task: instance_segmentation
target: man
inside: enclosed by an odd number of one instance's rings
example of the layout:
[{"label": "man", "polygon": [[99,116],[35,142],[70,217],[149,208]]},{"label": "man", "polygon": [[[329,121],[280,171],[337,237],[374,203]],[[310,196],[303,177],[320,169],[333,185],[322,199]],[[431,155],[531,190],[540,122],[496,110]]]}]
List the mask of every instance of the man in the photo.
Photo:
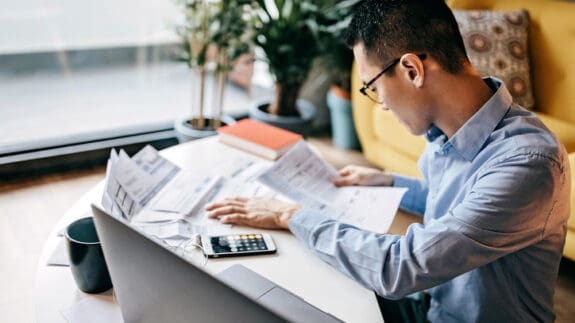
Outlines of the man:
[{"label": "man", "polygon": [[426,289],[431,298],[427,319],[433,322],[552,322],[554,285],[563,248],[569,211],[570,178],[566,151],[534,114],[516,105],[502,82],[494,78],[482,79],[469,63],[455,19],[443,0],[423,0],[387,1],[363,1],[357,9],[348,31],[348,43],[352,47],[364,86],[360,91],[391,112],[415,135],[424,135],[429,142],[418,163],[424,180],[353,166],[344,168],[334,183],[338,185],[391,185],[409,188],[399,207],[423,215],[423,224],[412,224],[404,236],[374,234],[321,216],[298,205],[274,200],[235,198],[209,205],[210,216],[225,223],[244,224],[258,227],[287,229],[314,250],[319,257],[385,298],[396,299]]}]

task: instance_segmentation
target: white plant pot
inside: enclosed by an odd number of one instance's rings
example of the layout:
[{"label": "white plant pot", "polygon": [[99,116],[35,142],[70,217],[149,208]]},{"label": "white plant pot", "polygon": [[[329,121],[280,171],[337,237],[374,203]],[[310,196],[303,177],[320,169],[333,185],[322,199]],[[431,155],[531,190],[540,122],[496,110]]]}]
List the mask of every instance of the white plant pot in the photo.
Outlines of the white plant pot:
[{"label": "white plant pot", "polygon": [[[174,123],[174,127],[178,141],[181,143],[216,135],[217,133],[216,129],[211,128],[199,129],[193,127],[189,122],[190,118],[183,118],[177,119]],[[224,115],[221,119],[221,126],[230,125],[236,122],[235,120],[229,116]]]},{"label": "white plant pot", "polygon": [[308,136],[312,128],[312,124],[317,114],[317,110],[314,105],[307,101],[299,99],[297,101],[297,108],[300,113],[300,116],[280,116],[267,113],[267,109],[272,99],[268,99],[256,101],[250,108],[249,114],[252,119],[279,127],[280,128],[301,134],[305,137]]}]

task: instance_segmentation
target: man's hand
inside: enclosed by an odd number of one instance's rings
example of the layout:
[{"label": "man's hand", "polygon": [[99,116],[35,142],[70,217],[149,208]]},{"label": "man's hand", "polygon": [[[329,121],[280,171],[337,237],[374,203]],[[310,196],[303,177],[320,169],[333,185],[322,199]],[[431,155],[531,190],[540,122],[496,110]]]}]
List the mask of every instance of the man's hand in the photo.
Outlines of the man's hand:
[{"label": "man's hand", "polygon": [[219,218],[220,222],[226,224],[237,224],[268,229],[289,229],[288,224],[289,220],[295,213],[301,209],[300,205],[273,199],[265,198],[248,198],[236,197],[226,199],[222,201],[213,203],[206,206],[209,218]]},{"label": "man's hand", "polygon": [[349,186],[353,185],[366,186],[393,186],[393,176],[377,169],[359,166],[350,165],[345,167],[339,171],[340,177],[332,181],[337,186]]}]

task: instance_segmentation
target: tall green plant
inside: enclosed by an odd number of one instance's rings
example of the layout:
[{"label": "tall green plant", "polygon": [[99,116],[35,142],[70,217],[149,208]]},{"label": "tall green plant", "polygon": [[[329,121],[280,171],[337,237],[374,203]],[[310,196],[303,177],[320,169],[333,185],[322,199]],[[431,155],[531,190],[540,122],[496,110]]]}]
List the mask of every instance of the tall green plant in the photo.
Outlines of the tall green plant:
[{"label": "tall green plant", "polygon": [[186,23],[180,30],[185,44],[185,58],[191,66],[199,67],[204,74],[208,52],[211,45],[218,47],[218,67],[226,71],[230,65],[225,65],[235,53],[245,49],[250,40],[264,51],[269,69],[276,81],[276,96],[268,109],[269,113],[287,116],[294,116],[299,114],[295,104],[301,87],[305,81],[315,59],[328,49],[328,39],[342,30],[338,21],[346,9],[359,0],[336,1],[332,0],[304,1],[288,0],[178,0],[185,7]]},{"label": "tall green plant", "polygon": [[317,3],[322,1],[270,0],[259,0],[254,2],[255,14],[254,31],[254,42],[265,51],[270,72],[275,77],[276,87],[276,96],[268,109],[269,113],[288,116],[294,116],[299,114],[296,108],[296,102],[301,86],[305,80],[311,68],[313,60],[321,53],[320,38],[321,29],[319,23],[323,14],[320,7]]},{"label": "tall green plant", "polygon": [[324,3],[328,8],[325,15],[326,20],[322,27],[322,49],[323,53],[321,62],[325,65],[325,69],[329,75],[331,83],[349,92],[351,87],[351,70],[354,58],[352,49],[348,48],[344,41],[344,34],[351,20],[354,7],[362,1],[360,0],[331,0]]},{"label": "tall green plant", "polygon": [[352,8],[361,0],[324,0],[308,1],[286,0],[253,0],[256,13],[254,28],[254,42],[263,49],[267,57],[270,73],[275,77],[276,85],[276,96],[268,109],[269,113],[288,116],[297,115],[296,102],[301,86],[306,79],[314,61],[317,57],[329,53],[327,60],[339,72],[330,74],[334,77],[343,74],[339,79],[344,80],[349,78],[349,72],[353,58],[353,53],[347,49],[341,40],[343,33],[349,22]]},{"label": "tall green plant", "polygon": [[222,111],[226,74],[231,68],[231,61],[248,47],[249,35],[249,26],[250,0],[176,0],[184,15],[184,23],[176,28],[182,40],[183,48],[181,55],[181,59],[187,62],[190,67],[199,71],[200,75],[199,85],[193,84],[199,87],[200,98],[197,98],[199,113],[197,124],[192,125],[198,128],[204,128],[204,121],[206,77],[211,59],[215,66],[216,87],[219,93],[214,102],[219,107],[214,127],[218,126]]}]

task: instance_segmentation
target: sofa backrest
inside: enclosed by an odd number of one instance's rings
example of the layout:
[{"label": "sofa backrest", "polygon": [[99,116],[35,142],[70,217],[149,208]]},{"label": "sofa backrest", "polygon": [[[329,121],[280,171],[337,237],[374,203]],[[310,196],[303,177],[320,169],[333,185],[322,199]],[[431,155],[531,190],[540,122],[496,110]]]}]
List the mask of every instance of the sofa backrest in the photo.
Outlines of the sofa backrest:
[{"label": "sofa backrest", "polygon": [[452,9],[501,10],[526,9],[530,16],[529,43],[532,81],[535,99],[535,110],[575,124],[575,59],[575,3],[557,0],[446,0]]}]

